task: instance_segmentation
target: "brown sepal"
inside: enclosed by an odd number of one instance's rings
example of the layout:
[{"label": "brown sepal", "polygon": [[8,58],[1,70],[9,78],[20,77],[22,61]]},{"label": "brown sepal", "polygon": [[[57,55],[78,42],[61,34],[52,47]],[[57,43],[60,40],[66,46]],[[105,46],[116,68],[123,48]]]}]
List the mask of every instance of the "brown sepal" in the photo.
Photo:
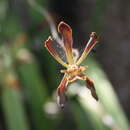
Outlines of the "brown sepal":
[{"label": "brown sepal", "polygon": [[59,98],[58,104],[59,104],[61,108],[64,108],[64,106],[66,102],[67,98],[65,94],[66,89],[67,85],[67,79],[68,78],[64,77],[61,82],[58,88],[57,87],[57,91]]},{"label": "brown sepal", "polygon": [[88,90],[89,88],[90,90],[92,95],[98,102],[98,97],[96,93],[95,87],[94,86],[93,81],[91,81],[88,77],[86,80]]}]

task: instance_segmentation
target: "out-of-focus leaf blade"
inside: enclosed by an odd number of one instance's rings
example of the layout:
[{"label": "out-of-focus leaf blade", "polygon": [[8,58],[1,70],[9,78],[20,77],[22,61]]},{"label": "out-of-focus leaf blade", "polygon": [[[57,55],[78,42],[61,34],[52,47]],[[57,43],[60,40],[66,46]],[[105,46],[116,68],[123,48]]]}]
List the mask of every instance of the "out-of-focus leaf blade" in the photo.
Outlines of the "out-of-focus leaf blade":
[{"label": "out-of-focus leaf blade", "polygon": [[27,54],[25,57],[26,60],[24,62],[21,60],[24,60],[19,58],[23,58],[21,53],[18,58],[18,64],[17,69],[21,78],[22,83],[24,87],[24,91],[25,90],[28,97],[29,110],[30,110],[34,127],[39,130],[47,129],[51,129],[51,121],[50,121],[47,119],[43,110],[43,106],[44,104],[47,100],[47,95],[48,95],[46,86],[42,78],[41,77],[40,70],[39,72],[38,67],[37,65],[35,60],[34,62],[34,59],[31,53],[26,49],[21,48],[18,52],[22,50],[26,50],[26,54]]},{"label": "out-of-focus leaf blade", "polygon": [[128,121],[125,116],[120,104],[119,103],[119,102],[112,86],[107,77],[103,71],[100,65],[93,59],[90,59],[90,58],[86,60],[85,64],[89,66],[88,72],[87,70],[86,73],[87,74],[93,79],[99,98],[99,101],[103,106],[106,112],[111,115],[114,121],[115,125],[119,128],[121,129],[119,130],[129,130],[130,128],[128,124]]},{"label": "out-of-focus leaf blade", "polygon": [[25,109],[23,105],[23,104],[20,92],[18,89],[14,88],[13,88],[10,86],[4,86],[4,88],[2,96],[2,101],[3,109],[6,121],[6,123],[8,130],[29,130],[29,128],[26,116]]}]

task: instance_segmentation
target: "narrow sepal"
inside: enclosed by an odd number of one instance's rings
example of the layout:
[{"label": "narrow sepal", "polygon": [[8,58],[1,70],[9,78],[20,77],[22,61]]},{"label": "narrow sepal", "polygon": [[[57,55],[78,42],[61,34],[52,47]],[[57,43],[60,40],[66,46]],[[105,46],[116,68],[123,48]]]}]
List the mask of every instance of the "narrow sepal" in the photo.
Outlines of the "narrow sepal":
[{"label": "narrow sepal", "polygon": [[93,81],[91,81],[88,77],[86,78],[87,88],[90,89],[92,95],[98,102],[98,97],[96,93],[96,89],[95,89]]},{"label": "narrow sepal", "polygon": [[77,61],[76,64],[78,65],[86,58],[89,53],[93,48],[96,44],[97,42],[98,44],[98,38],[96,33],[94,32],[92,32],[90,36],[90,38],[81,56]]},{"label": "narrow sepal", "polygon": [[62,109],[63,107],[64,109],[64,106],[66,102],[67,98],[65,94],[65,90],[66,92],[68,82],[66,76],[64,76],[58,88],[57,89],[58,99],[59,97],[58,103]]},{"label": "narrow sepal", "polygon": [[54,58],[61,64],[66,67],[69,66],[64,62],[63,62],[54,48],[53,49],[52,43],[54,39],[51,37],[49,37],[48,40],[46,40],[44,44],[47,49]]},{"label": "narrow sepal", "polygon": [[66,56],[69,64],[73,64],[74,61],[73,61],[72,46],[73,44],[72,31],[71,27],[67,24],[63,22],[60,22],[59,26],[58,24],[58,31],[62,34],[63,40],[64,45],[66,50]]}]

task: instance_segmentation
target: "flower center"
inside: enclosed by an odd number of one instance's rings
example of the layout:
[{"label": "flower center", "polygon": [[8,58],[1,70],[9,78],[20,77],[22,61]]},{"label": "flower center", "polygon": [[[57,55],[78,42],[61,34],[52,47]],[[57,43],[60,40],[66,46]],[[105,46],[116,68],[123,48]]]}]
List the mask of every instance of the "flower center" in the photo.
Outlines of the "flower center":
[{"label": "flower center", "polygon": [[78,66],[74,64],[73,65],[69,65],[68,70],[67,68],[66,73],[68,73],[70,75],[78,75],[79,74],[86,69],[86,68],[82,66]]}]

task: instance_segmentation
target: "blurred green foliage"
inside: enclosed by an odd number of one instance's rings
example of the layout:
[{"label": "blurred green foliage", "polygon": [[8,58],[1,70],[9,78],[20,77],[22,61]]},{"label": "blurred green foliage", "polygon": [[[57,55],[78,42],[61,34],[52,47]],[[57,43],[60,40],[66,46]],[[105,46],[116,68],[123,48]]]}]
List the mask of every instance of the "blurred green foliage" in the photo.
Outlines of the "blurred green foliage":
[{"label": "blurred green foliage", "polygon": [[[110,82],[100,66],[93,57],[85,60],[84,64],[89,66],[89,68],[86,72],[94,81],[99,98],[99,102],[94,101],[91,96],[89,92],[83,83],[75,83],[70,85],[68,94],[69,98],[68,104],[64,110],[62,110],[57,106],[56,99],[56,93],[55,95],[56,88],[61,79],[61,75],[59,74],[58,65],[45,49],[41,43],[46,40],[49,34],[49,30],[48,26],[44,25],[45,18],[33,9],[26,5],[29,9],[30,15],[33,21],[29,28],[27,30],[23,29],[22,24],[19,18],[16,14],[14,8],[12,11],[9,5],[10,3],[6,0],[2,0],[0,3],[0,46],[0,98],[1,105],[0,118],[4,123],[0,125],[3,129],[8,130],[43,130],[45,129],[50,130],[63,129],[92,130],[130,130],[129,124],[119,103],[115,93]],[[97,10],[99,15],[102,11],[102,4],[103,4],[102,0],[98,0],[98,4],[101,4]],[[42,23],[44,26],[42,32],[39,28]],[[97,21],[100,22],[97,17],[93,23]]]}]

